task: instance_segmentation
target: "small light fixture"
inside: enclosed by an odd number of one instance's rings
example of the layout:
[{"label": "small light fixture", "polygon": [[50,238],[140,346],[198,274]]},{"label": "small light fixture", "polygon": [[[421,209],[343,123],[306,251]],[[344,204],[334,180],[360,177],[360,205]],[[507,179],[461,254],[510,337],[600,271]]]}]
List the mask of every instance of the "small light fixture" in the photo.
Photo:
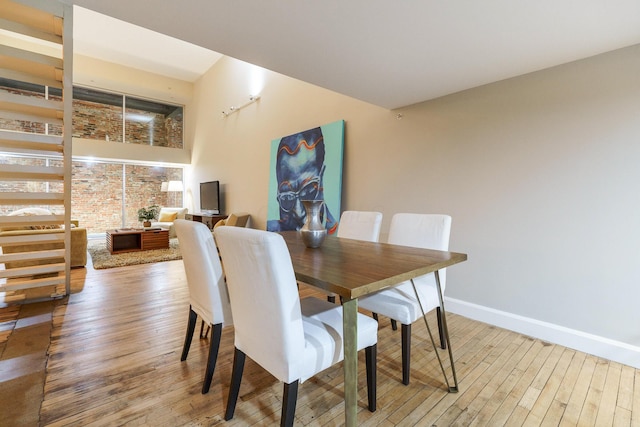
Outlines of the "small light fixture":
[{"label": "small light fixture", "polygon": [[222,116],[225,118],[234,113],[239,111],[240,110],[257,101],[260,99],[260,95],[250,95],[249,98],[248,102],[245,103],[237,107],[233,106],[231,106],[228,110],[224,111],[222,111]]}]

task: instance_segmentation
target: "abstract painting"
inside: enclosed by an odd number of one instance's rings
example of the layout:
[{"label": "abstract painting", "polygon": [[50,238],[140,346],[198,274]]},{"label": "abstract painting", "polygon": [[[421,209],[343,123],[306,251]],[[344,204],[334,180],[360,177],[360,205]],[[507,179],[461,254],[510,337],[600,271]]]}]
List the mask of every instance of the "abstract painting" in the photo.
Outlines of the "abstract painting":
[{"label": "abstract painting", "polygon": [[324,200],[322,220],[329,235],[336,232],[340,215],[344,137],[344,120],[331,123],[275,139],[271,143],[271,154],[267,224],[267,231],[278,231],[299,230],[304,224],[306,216],[301,200]]}]

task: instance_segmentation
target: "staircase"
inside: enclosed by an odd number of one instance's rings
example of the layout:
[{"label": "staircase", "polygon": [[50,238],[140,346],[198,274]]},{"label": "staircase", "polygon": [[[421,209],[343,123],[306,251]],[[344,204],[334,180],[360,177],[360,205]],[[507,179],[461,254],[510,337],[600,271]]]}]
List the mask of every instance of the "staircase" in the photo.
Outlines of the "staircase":
[{"label": "staircase", "polygon": [[[72,102],[72,60],[73,56],[72,29],[73,16],[72,7],[53,0],[0,0],[0,48],[0,103],[0,229],[38,229],[38,234],[0,233],[0,247],[5,248],[0,258],[0,305],[4,305],[65,296],[70,292],[70,237]],[[11,216],[11,212],[26,208],[43,208],[53,211],[54,215]],[[28,250],[14,253],[8,249],[19,246]]]}]

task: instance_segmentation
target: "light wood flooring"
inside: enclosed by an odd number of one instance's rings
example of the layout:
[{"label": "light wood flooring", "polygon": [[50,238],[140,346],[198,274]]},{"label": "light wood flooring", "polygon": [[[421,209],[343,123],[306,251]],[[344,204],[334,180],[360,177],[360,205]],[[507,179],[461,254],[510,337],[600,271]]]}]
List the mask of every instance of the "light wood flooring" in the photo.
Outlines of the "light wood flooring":
[{"label": "light wood flooring", "polygon": [[[102,270],[85,269],[73,270],[74,288],[83,288],[55,308],[40,420],[42,426],[128,425],[173,426],[215,426],[278,425],[283,385],[248,358],[234,419],[226,423],[223,418],[233,355],[233,328],[225,328],[211,391],[204,396],[200,393],[209,342],[195,336],[187,362],[180,362],[188,309],[187,290],[182,261],[160,263]],[[374,414],[367,411],[364,354],[359,355],[359,426],[520,426],[524,425],[599,426],[640,426],[640,370],[454,315],[449,313],[449,326],[461,392],[453,394],[446,391],[441,372],[423,324],[414,323],[411,385],[405,386],[400,383],[400,332],[391,329],[388,319],[381,319],[378,342],[378,409]],[[302,384],[299,390],[296,426],[338,426],[344,424],[342,366],[337,365]],[[310,290],[303,287],[300,293],[311,294]]]}]

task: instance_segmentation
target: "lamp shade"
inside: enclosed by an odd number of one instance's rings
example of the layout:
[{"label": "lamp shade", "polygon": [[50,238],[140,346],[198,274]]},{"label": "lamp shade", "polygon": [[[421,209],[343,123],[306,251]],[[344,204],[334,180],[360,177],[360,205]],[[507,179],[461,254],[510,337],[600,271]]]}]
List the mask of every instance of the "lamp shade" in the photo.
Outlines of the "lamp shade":
[{"label": "lamp shade", "polygon": [[169,181],[167,191],[172,192],[180,192],[184,189],[182,181]]}]

